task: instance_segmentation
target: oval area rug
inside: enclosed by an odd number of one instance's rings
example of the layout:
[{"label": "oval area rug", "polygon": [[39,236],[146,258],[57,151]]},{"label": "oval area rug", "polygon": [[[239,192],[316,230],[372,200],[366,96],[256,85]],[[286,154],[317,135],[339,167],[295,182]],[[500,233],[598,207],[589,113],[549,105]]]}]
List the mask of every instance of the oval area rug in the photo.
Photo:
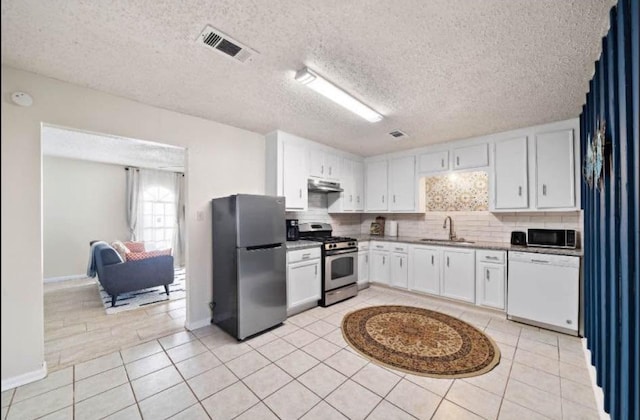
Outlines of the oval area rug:
[{"label": "oval area rug", "polygon": [[500,350],[491,338],[473,326],[454,317],[438,312],[416,307],[383,305],[364,308],[348,313],[342,320],[342,330],[345,340],[360,354],[384,366],[418,375],[440,378],[462,378],[480,375],[493,369],[500,362]]}]

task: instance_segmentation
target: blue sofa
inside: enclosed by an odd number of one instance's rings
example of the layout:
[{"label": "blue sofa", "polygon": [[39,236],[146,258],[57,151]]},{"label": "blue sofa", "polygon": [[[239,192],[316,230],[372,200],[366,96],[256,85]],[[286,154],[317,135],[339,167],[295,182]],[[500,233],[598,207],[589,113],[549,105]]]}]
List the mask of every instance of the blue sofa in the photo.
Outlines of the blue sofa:
[{"label": "blue sofa", "polygon": [[115,306],[116,299],[119,294],[163,285],[168,296],[170,294],[168,285],[174,282],[174,263],[173,256],[165,255],[149,258],[137,261],[128,261],[124,262],[116,250],[106,243],[102,242],[95,245],[93,249],[93,256],[99,281],[104,289],[112,298],[111,306]]}]

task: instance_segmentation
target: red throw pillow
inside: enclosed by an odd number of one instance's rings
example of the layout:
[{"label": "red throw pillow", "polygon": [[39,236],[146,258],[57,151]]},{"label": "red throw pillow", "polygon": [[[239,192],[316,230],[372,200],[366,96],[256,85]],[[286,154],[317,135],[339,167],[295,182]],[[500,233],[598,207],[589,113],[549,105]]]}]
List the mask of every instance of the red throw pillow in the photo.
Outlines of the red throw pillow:
[{"label": "red throw pillow", "polygon": [[137,261],[149,258],[165,255],[172,255],[172,248],[162,250],[157,250],[145,252],[131,252],[127,254],[127,261]]},{"label": "red throw pillow", "polygon": [[144,252],[146,251],[145,248],[144,242],[140,242],[128,241],[123,243],[130,251],[135,253]]}]

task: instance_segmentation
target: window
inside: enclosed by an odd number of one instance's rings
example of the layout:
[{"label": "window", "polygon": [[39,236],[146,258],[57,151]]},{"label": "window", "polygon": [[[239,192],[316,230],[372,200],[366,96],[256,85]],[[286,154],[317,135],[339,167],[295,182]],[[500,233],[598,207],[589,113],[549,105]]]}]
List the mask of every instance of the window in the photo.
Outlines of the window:
[{"label": "window", "polygon": [[145,189],[143,195],[143,231],[142,239],[145,243],[145,247],[148,251],[154,250],[171,248],[172,242],[176,227],[175,200],[175,195],[169,190],[163,187],[157,186],[152,186]]}]

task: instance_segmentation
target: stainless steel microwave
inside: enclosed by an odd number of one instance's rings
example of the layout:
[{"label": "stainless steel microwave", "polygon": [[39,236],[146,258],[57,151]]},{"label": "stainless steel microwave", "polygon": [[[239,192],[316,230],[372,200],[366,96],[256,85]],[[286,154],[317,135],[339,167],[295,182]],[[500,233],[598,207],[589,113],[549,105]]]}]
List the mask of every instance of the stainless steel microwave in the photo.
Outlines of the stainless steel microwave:
[{"label": "stainless steel microwave", "polygon": [[528,229],[527,238],[528,246],[559,248],[570,248],[574,249],[577,248],[578,235],[576,230],[556,229]]}]

